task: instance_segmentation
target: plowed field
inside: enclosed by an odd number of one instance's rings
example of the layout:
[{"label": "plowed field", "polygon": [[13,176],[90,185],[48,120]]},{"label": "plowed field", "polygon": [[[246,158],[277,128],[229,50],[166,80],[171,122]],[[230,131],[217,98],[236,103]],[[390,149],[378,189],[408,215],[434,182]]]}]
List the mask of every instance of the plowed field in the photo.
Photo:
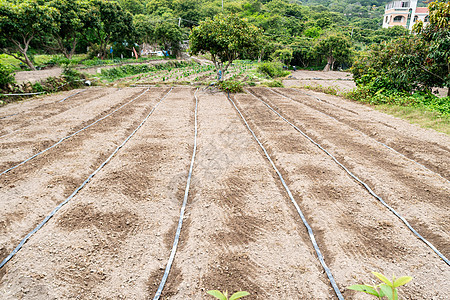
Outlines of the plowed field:
[{"label": "plowed field", "polygon": [[[205,291],[213,289],[233,291],[246,290],[252,295],[244,299],[338,299],[299,214],[300,209],[342,296],[347,299],[373,299],[345,288],[356,283],[376,283],[369,271],[413,276],[414,280],[401,289],[404,299],[450,299],[450,267],[430,246],[434,247],[445,258],[450,258],[450,138],[446,135],[417,127],[406,122],[337,97],[314,92],[283,88],[252,88],[239,95],[213,94],[187,87],[100,88],[72,91],[0,107],[0,261],[8,260],[0,270],[0,299],[153,299],[165,271],[175,238],[194,149],[192,176],[177,251],[161,299],[212,299]],[[30,232],[37,228],[12,258],[8,256]],[[408,228],[405,221],[427,241],[429,246]],[[194,147],[196,123],[198,130]]]}]

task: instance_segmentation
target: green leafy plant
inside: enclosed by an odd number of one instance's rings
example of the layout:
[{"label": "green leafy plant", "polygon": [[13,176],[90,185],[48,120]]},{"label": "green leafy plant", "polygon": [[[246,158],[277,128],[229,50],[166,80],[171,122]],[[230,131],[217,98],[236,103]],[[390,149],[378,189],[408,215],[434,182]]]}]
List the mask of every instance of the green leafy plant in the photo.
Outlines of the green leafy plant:
[{"label": "green leafy plant", "polygon": [[243,88],[241,83],[237,81],[230,80],[226,80],[218,83],[220,89],[226,92],[235,93],[243,92]]},{"label": "green leafy plant", "polygon": [[397,288],[407,283],[413,279],[409,276],[404,276],[397,278],[393,275],[392,282],[387,277],[380,273],[376,272],[371,273],[384,283],[372,286],[370,285],[352,285],[347,288],[349,289],[359,291],[378,297],[380,299],[386,297],[390,300],[398,300],[398,292]]},{"label": "green leafy plant", "polygon": [[251,294],[245,291],[240,291],[235,293],[228,298],[228,293],[227,291],[223,292],[223,293],[217,290],[211,290],[206,292],[208,293],[208,294],[220,300],[235,300],[247,296]]},{"label": "green leafy plant", "polygon": [[288,71],[283,70],[283,65],[279,62],[266,62],[258,65],[257,71],[270,78],[284,77],[290,74],[290,72]]},{"label": "green leafy plant", "polygon": [[267,85],[269,87],[284,87],[284,86],[281,80],[272,80],[274,81],[269,81],[264,84]]},{"label": "green leafy plant", "polygon": [[0,62],[0,88],[6,86],[7,84],[11,84],[15,82],[14,75],[14,69],[9,66]]}]

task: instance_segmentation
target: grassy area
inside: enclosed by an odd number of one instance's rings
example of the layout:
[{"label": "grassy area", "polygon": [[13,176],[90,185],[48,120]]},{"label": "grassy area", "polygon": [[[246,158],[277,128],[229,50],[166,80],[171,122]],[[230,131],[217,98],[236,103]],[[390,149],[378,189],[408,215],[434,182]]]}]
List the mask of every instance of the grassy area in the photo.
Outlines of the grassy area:
[{"label": "grassy area", "polygon": [[21,62],[13,57],[9,55],[5,54],[0,54],[0,62],[1,62],[6,65],[11,66],[16,70],[20,70],[20,64]]},{"label": "grassy area", "polygon": [[[422,127],[431,129],[450,135],[450,114],[446,113],[441,113],[443,107],[447,107],[448,103],[444,104],[440,103],[439,107],[440,111],[435,109],[435,102],[427,103],[420,103],[414,106],[408,106],[392,104],[376,104],[369,101],[358,101],[351,97],[346,97],[347,93],[340,92],[338,88],[332,87],[324,88],[320,86],[303,86],[301,87],[291,87],[294,88],[298,88],[307,89],[332,95],[338,95],[352,101],[368,104],[372,108],[394,116],[406,120],[412,124],[416,124]],[[449,98],[440,98],[444,100]]]},{"label": "grassy area", "polygon": [[413,107],[409,107],[390,105],[371,105],[375,109],[394,116],[408,121],[413,124],[416,124],[424,128],[429,128],[450,135],[450,116],[443,116],[436,112],[430,111],[424,108]]}]

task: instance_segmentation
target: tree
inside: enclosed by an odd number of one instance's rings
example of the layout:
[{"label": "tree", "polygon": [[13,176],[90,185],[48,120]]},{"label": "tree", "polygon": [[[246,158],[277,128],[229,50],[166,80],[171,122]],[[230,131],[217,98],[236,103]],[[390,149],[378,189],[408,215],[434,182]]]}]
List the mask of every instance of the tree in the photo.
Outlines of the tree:
[{"label": "tree", "polygon": [[434,84],[430,81],[430,77],[423,69],[426,60],[428,48],[427,44],[418,36],[409,35],[389,42],[384,42],[379,45],[372,45],[370,51],[360,59],[355,61],[352,68],[352,72],[356,83],[363,85],[370,86],[373,92],[377,92],[380,89],[410,93],[416,90],[430,89],[428,88]]},{"label": "tree", "polygon": [[349,60],[351,52],[351,44],[348,38],[341,34],[333,33],[328,35],[321,39],[319,39],[313,50],[317,53],[318,56],[326,57],[327,63],[323,70],[324,71],[329,71],[334,69],[334,65],[336,61],[344,62]]},{"label": "tree", "polygon": [[97,48],[102,59],[108,54],[107,47],[113,42],[118,42],[122,43],[131,38],[134,33],[132,14],[125,10],[116,2],[104,0],[89,0],[81,10],[88,29],[84,33],[84,37],[93,48]]},{"label": "tree", "polygon": [[[176,16],[178,16],[186,20],[197,23],[201,18],[200,6],[200,2],[196,0],[174,0],[173,3],[174,10],[176,11]],[[184,26],[192,27],[195,24],[188,22],[184,21]]]},{"label": "tree", "polygon": [[312,39],[304,37],[303,37],[296,39],[290,46],[293,50],[293,56],[291,62],[291,64],[304,67],[305,68],[309,66],[309,65],[312,61],[314,57],[313,50],[312,52],[313,45],[312,47],[313,43]]},{"label": "tree", "polygon": [[281,49],[277,50],[272,54],[272,58],[281,62],[286,65],[288,65],[292,59],[293,57],[293,50],[289,48],[284,48],[286,49]]},{"label": "tree", "polygon": [[119,0],[119,3],[122,8],[128,11],[134,15],[138,14],[142,14],[144,12],[145,8],[144,4],[139,0]]},{"label": "tree", "polygon": [[154,33],[154,27],[150,20],[150,18],[148,15],[138,14],[133,17],[133,23],[135,30],[135,36],[136,42],[141,43],[151,43],[149,42],[153,39]]},{"label": "tree", "polygon": [[153,14],[162,8],[169,9],[171,10],[172,6],[171,1],[169,0],[149,0],[148,2],[147,0],[146,9],[148,14]]},{"label": "tree", "polygon": [[47,43],[47,47],[51,50],[62,53],[66,58],[71,59],[74,54],[79,39],[81,35],[81,31],[84,30],[84,23],[80,14],[80,2],[69,0],[54,0],[49,3],[52,8],[56,9],[57,13],[55,17],[55,22],[58,26],[52,28],[50,37],[52,38]]},{"label": "tree", "polygon": [[54,22],[58,12],[56,9],[49,6],[44,1],[36,0],[30,0],[22,1],[18,4],[12,3],[4,0],[0,2],[0,34],[7,42],[3,51],[26,64],[31,70],[37,70],[29,56],[28,52],[30,48],[30,44],[33,39],[50,31],[58,28],[58,24]]},{"label": "tree", "polygon": [[[239,57],[244,55],[251,56],[255,56],[258,54],[262,44],[262,37],[261,30],[251,24],[245,19],[241,19],[237,16],[232,14],[230,15],[219,15],[205,21],[200,22],[200,25],[193,28],[190,35],[190,52],[193,56],[199,53],[210,53],[213,62],[217,71],[224,73],[232,62]],[[224,76],[220,78],[223,80]]]},{"label": "tree", "polygon": [[183,33],[178,25],[173,22],[161,20],[163,21],[154,24],[154,40],[158,42],[159,45],[167,51],[171,48],[174,53],[178,52],[180,42],[182,41]]},{"label": "tree", "polygon": [[430,22],[428,26],[424,27],[422,21],[415,25],[414,30],[419,33],[420,37],[428,44],[428,54],[425,63],[422,67],[429,77],[431,82],[437,87],[447,87],[448,91],[447,96],[450,96],[450,2],[445,2],[436,1],[430,3],[428,6],[429,10]]}]

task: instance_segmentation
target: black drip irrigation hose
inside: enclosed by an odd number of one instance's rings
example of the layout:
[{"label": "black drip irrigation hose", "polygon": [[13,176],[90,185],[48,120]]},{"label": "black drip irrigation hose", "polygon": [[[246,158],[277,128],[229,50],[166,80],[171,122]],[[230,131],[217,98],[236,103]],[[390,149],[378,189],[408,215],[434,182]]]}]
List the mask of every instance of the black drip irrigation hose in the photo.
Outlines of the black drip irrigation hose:
[{"label": "black drip irrigation hose", "polygon": [[244,122],[247,128],[250,132],[265,154],[270,163],[277,174],[291,201],[295,207],[298,213],[301,218],[303,223],[307,229],[309,237],[312,243],[317,255],[320,262],[328,278],[335,293],[339,300],[344,300],[344,299],[331,272],[331,271],[324,261],[324,258],[316,241],[313,231],[302,212],[299,206],[293,196],[282,175],[269,155],[267,151],[254,132],[250,127],[248,123],[238,108],[233,100],[228,96],[229,101],[231,102],[238,113]]},{"label": "black drip irrigation hose", "polygon": [[[311,108],[326,116],[342,124],[346,125],[352,130],[360,133],[366,137],[371,139],[376,142],[388,149],[400,155],[410,161],[418,165],[424,169],[440,177],[449,183],[450,183],[450,181],[438,173],[428,168],[424,165],[410,158],[391,147],[382,142],[381,142],[374,138],[368,135],[362,131],[358,129],[352,127],[332,116],[317,109],[313,108]],[[287,99],[291,100],[296,101],[295,99],[291,98],[280,93],[270,88],[266,88],[269,90],[276,94],[277,94]],[[303,92],[301,92],[308,96],[318,99],[319,101],[323,101],[317,97],[311,95]]]},{"label": "black drip irrigation hose", "polygon": [[115,155],[135,134],[144,124],[156,109],[161,102],[169,95],[173,88],[171,88],[167,94],[163,97],[160,100],[155,106],[147,115],[134,131],[126,138],[100,166],[74,191],[70,196],[56,207],[36,228],[25,236],[19,244],[0,264],[0,269],[20,250],[30,237],[43,227],[52,217],[80,191],[84,186],[88,184],[91,179],[112,159]]},{"label": "black drip irrigation hose", "polygon": [[68,96],[68,97],[61,99],[63,100],[58,101],[58,103],[64,102],[66,100],[83,92],[87,90],[88,89],[84,89],[80,91]]},{"label": "black drip irrigation hose", "polygon": [[1,94],[0,92],[0,96],[25,96],[38,95],[46,93],[45,91],[43,92],[29,93],[25,93],[9,94]]},{"label": "black drip irrigation hose", "polygon": [[387,208],[406,225],[411,232],[415,235],[423,242],[433,250],[445,263],[450,266],[450,261],[436,248],[427,240],[423,237],[411,226],[407,220],[391,207],[379,196],[364,182],[355,175],[349,170],[341,163],[329,152],[316,142],[300,129],[281,115],[268,104],[261,99],[250,92],[248,93],[260,101],[281,118],[311,142],[328,155],[328,156],[354,179],[359,183],[374,197],[383,205]]},{"label": "black drip irrigation hose", "polygon": [[6,116],[0,117],[0,119],[4,119],[20,114],[18,113],[14,113],[16,114],[11,114]]},{"label": "black drip irrigation hose", "polygon": [[131,103],[142,96],[143,95],[150,89],[148,87],[144,92],[139,95],[121,106],[105,116],[95,121],[81,129],[69,135],[62,138],[56,143],[49,147],[35,154],[27,159],[12,167],[0,173],[0,177],[1,176],[9,172],[33,159],[38,156],[44,153],[60,144],[64,141],[72,137],[85,130],[106,118],[110,116],[127,105]]},{"label": "black drip irrigation hose", "polygon": [[161,294],[166,282],[172,265],[174,260],[178,245],[180,237],[183,221],[185,210],[187,203],[189,192],[190,185],[193,169],[195,159],[197,144],[198,120],[197,116],[198,106],[198,99],[196,95],[198,87],[194,94],[195,100],[196,100],[194,116],[195,120],[194,137],[194,144],[192,157],[188,176],[185,191],[184,197],[180,213],[177,230],[175,236],[174,242],[172,248],[168,262],[166,266],[164,274],[153,300],[157,300],[160,298]]}]

